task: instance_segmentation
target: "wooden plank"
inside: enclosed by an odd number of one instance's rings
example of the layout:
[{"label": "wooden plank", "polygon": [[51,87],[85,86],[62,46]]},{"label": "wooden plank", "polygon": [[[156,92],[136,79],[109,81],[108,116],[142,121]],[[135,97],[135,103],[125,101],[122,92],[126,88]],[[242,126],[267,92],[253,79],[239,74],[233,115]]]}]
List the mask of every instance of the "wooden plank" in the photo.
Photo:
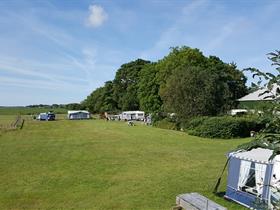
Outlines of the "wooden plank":
[{"label": "wooden plank", "polygon": [[226,208],[216,203],[197,193],[190,193],[186,194],[182,194],[177,196],[176,199],[176,204],[181,206],[183,208],[189,210],[227,210]]},{"label": "wooden plank", "polygon": [[182,198],[177,196],[176,200],[176,204],[184,209],[191,210],[199,210],[199,209],[190,204],[187,200],[182,199]]}]

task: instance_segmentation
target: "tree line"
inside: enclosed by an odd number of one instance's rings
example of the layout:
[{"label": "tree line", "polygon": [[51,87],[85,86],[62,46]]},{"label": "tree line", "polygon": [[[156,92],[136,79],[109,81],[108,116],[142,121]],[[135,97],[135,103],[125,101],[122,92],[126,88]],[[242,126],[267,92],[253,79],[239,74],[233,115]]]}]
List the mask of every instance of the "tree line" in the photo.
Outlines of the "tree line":
[{"label": "tree line", "polygon": [[207,57],[198,49],[183,46],[179,47],[171,48],[170,53],[162,59],[156,62],[139,59],[122,65],[117,71],[113,80],[105,82],[104,86],[97,88],[80,104],[93,113],[108,112],[117,112],[127,110],[142,110],[149,113],[175,113],[181,118],[186,118],[196,116],[212,116],[221,114],[230,109],[236,106],[236,100],[247,93],[246,82],[246,78],[242,72],[238,70],[236,64],[224,62],[216,56],[211,56]]},{"label": "tree line", "polygon": [[39,104],[29,105],[25,107],[32,108],[43,108],[56,109],[58,108],[72,110],[78,110],[87,108],[85,107],[80,103],[71,103],[67,104],[54,104],[50,105],[46,104]]}]

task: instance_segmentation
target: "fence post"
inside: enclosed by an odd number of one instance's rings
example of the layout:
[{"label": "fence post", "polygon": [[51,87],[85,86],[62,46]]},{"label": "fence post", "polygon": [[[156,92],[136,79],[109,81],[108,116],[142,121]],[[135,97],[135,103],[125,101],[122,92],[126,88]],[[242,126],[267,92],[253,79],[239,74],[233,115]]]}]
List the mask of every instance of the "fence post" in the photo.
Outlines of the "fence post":
[{"label": "fence post", "polygon": [[22,123],[20,129],[22,129],[24,124],[24,121],[26,120],[22,119]]}]

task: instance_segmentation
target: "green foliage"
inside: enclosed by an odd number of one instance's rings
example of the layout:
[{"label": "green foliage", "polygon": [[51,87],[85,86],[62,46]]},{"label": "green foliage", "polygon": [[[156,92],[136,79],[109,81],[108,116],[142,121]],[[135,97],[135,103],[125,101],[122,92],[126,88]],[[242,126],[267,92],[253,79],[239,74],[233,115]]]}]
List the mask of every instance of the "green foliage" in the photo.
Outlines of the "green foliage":
[{"label": "green foliage", "polygon": [[246,79],[242,72],[236,69],[236,64],[227,64],[223,62],[218,58],[214,56],[206,57],[197,49],[193,49],[188,47],[177,48],[173,48],[168,56],[158,62],[156,66],[159,69],[157,74],[158,84],[160,84],[160,89],[159,93],[163,101],[165,111],[170,112],[174,112],[178,114],[179,118],[187,118],[199,115],[215,115],[226,111],[236,105],[236,99],[245,95],[247,90],[245,85]]},{"label": "green foliage", "polygon": [[175,112],[182,119],[200,115],[216,115],[224,112],[236,105],[236,99],[246,94],[246,87],[245,85],[246,79],[242,72],[236,69],[236,64],[227,64],[223,62],[217,57],[211,56],[208,58],[204,56],[198,49],[193,49],[186,47],[174,48],[169,55],[162,60],[158,62],[159,69],[158,78],[160,82],[160,94],[166,112]]},{"label": "green foliage", "polygon": [[103,102],[103,93],[105,88],[104,87],[100,87],[93,91],[82,103],[88,108],[90,112],[95,113],[101,111]]},{"label": "green foliage", "polygon": [[162,106],[162,101],[159,92],[160,85],[156,77],[158,72],[158,69],[156,63],[152,63],[145,66],[140,73],[140,75],[138,87],[138,97],[140,105],[140,109],[146,112],[150,112],[151,113],[160,111]]},{"label": "green foliage", "polygon": [[182,123],[182,127],[188,129],[188,130],[192,130],[196,128],[202,124],[205,120],[209,118],[210,117],[204,116],[202,117],[195,117],[190,120],[183,122]]},{"label": "green foliage", "polygon": [[165,109],[170,112],[175,112],[181,118],[185,118],[194,116],[205,115],[215,115],[220,111],[220,107],[217,107],[216,99],[215,95],[217,90],[217,77],[203,69],[198,67],[191,67],[179,70],[171,76],[168,80],[166,85],[164,89],[162,89],[161,96],[163,100]]},{"label": "green foliage", "polygon": [[96,113],[109,111],[113,111],[117,110],[117,103],[113,98],[113,84],[111,81],[107,81],[104,86],[96,89],[82,102],[83,106],[87,107],[90,111],[92,113]]},{"label": "green foliage", "polygon": [[270,101],[241,101],[240,103],[239,101],[238,108],[243,109],[252,109],[262,111],[266,112],[265,111],[273,106],[273,103]]},{"label": "green foliage", "polygon": [[91,93],[82,103],[86,107],[93,113],[106,112],[114,112],[118,110],[139,110],[138,89],[138,83],[140,79],[139,76],[141,70],[145,65],[151,62],[139,59],[138,60],[123,64],[117,72],[114,80],[106,82],[104,86],[98,88]]},{"label": "green foliage", "polygon": [[249,68],[242,70],[245,71],[249,71],[253,74],[252,76],[253,78],[257,77],[258,79],[258,83],[256,84],[253,83],[253,86],[260,87],[263,82],[265,83],[263,85],[269,89],[263,93],[270,93],[272,94],[268,97],[271,99],[275,99],[275,100],[279,99],[280,91],[278,87],[275,93],[272,93],[271,90],[272,90],[274,85],[280,85],[280,51],[276,50],[275,52],[272,52],[268,54],[268,59],[272,62],[272,66],[276,66],[275,71],[276,69],[277,74],[272,73],[268,72],[265,72],[255,68]]},{"label": "green foliage", "polygon": [[79,110],[84,109],[83,105],[82,105],[79,103],[69,103],[71,104],[66,104],[65,107],[67,110]]},{"label": "green foliage", "polygon": [[265,125],[261,122],[254,118],[236,117],[227,116],[223,117],[215,117],[199,118],[195,118],[189,122],[188,133],[192,135],[211,138],[224,138],[249,137],[250,135],[250,131],[258,131],[262,129]]},{"label": "green foliage", "polygon": [[105,84],[105,86],[99,88],[92,92],[82,104],[94,113],[98,112],[122,110],[141,110],[151,113],[164,111],[168,113],[175,112],[181,120],[191,116],[202,115],[215,115],[235,106],[235,100],[246,93],[246,89],[245,84],[246,80],[242,72],[238,71],[235,64],[227,64],[223,62],[218,58],[213,56],[205,57],[199,50],[183,46],[183,47],[172,48],[170,53],[165,57],[157,62],[153,63],[140,59],[124,64],[117,70],[114,80]]},{"label": "green foliage", "polygon": [[137,110],[139,109],[138,90],[138,84],[140,79],[139,75],[142,69],[145,65],[150,63],[151,62],[140,59],[135,60],[137,61],[133,61],[122,65],[120,69],[117,70],[115,78],[113,82],[113,95],[114,101],[116,101],[119,110]]},{"label": "green foliage", "polygon": [[243,73],[239,70],[237,68],[236,64],[232,63],[228,64],[221,61],[218,57],[212,56],[210,56],[207,63],[207,68],[209,68],[211,72],[211,74],[215,74],[217,78],[217,88],[215,98],[216,96],[216,103],[217,107],[221,107],[220,110],[222,112],[227,111],[237,105],[237,101],[236,100],[247,94],[247,90],[246,83],[247,80]]},{"label": "green foliage", "polygon": [[66,108],[64,104],[62,109],[62,107],[56,108],[52,108],[51,106],[37,107],[39,106],[25,107],[0,107],[0,116],[3,115],[26,115],[37,114],[50,111],[54,112],[56,114],[63,114],[67,113],[67,109]]},{"label": "green foliage", "polygon": [[186,119],[193,116],[204,115],[216,115],[225,112],[236,105],[236,99],[246,94],[246,88],[245,84],[246,80],[243,74],[237,70],[235,64],[224,64],[219,58],[212,56],[208,58],[205,57],[201,58],[202,54],[195,49],[183,48],[174,50],[176,53],[172,52],[170,57],[174,57],[175,53],[179,58],[184,57],[185,59],[183,63],[185,65],[179,65],[175,67],[171,65],[171,61],[166,58],[168,61],[162,61],[161,66],[166,62],[165,72],[169,73],[164,74],[160,71],[159,75],[169,75],[166,80],[166,83],[161,86],[160,93],[164,103],[165,110],[169,112],[174,112],[178,114],[179,118]]},{"label": "green foliage", "polygon": [[161,85],[161,88],[165,88],[165,85],[169,77],[175,73],[179,69],[184,69],[191,66],[201,67],[205,67],[204,66],[207,61],[207,58],[197,49],[189,48],[191,47],[181,46],[183,47],[179,47],[171,48],[171,49],[170,53],[161,60],[159,60],[157,64],[157,68],[159,69],[159,72],[157,76],[158,81]]},{"label": "green foliage", "polygon": [[[279,112],[280,108],[279,101],[280,92],[279,88],[280,82],[280,51],[276,51],[268,54],[268,59],[271,60],[273,66],[277,66],[276,67],[277,74],[273,74],[268,72],[264,72],[258,69],[252,68],[245,69],[245,71],[249,71],[253,73],[253,77],[258,77],[259,83],[254,85],[259,87],[263,82],[266,89],[261,95],[267,93],[271,93],[267,98],[272,99],[272,106],[266,107],[263,117],[267,122],[265,128],[258,134],[254,140],[248,143],[239,146],[236,150],[244,149],[248,151],[258,147],[265,148],[273,150],[273,155],[269,158],[272,159],[277,155],[280,154],[280,119]],[[277,88],[275,92],[272,92],[273,88]]]},{"label": "green foliage", "polygon": [[156,127],[164,129],[177,130],[177,128],[176,123],[171,121],[167,118],[164,119],[156,122],[152,125],[154,125]]}]

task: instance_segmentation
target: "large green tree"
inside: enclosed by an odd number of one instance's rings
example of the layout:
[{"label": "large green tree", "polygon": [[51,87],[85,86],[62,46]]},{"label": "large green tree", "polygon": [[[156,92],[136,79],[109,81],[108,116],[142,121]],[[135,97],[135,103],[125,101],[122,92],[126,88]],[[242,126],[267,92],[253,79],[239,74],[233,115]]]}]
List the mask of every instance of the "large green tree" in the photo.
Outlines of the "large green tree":
[{"label": "large green tree", "polygon": [[242,71],[238,70],[236,64],[232,63],[229,64],[225,63],[216,56],[209,56],[206,63],[205,67],[209,72],[209,74],[216,74],[217,78],[216,100],[216,106],[219,107],[221,112],[224,112],[236,106],[237,104],[237,99],[238,99],[247,94],[248,91],[246,85],[247,80]]},{"label": "large green tree", "polygon": [[170,112],[175,112],[183,117],[187,117],[197,115],[214,115],[229,109],[234,106],[236,99],[243,96],[246,92],[246,88],[245,84],[246,80],[242,72],[238,71],[235,64],[226,64],[218,58],[213,56],[205,57],[199,50],[183,46],[181,47],[172,48],[169,54],[157,62],[153,63],[140,59],[124,64],[117,70],[114,80],[106,83],[104,87],[96,89],[84,102],[89,109],[95,112],[121,110],[136,110],[140,109],[149,112],[159,112],[163,111]]},{"label": "large green tree", "polygon": [[195,49],[189,47],[183,46],[184,47],[179,47],[171,48],[171,49],[170,53],[161,60],[159,60],[157,64],[157,68],[159,71],[157,75],[158,82],[161,84],[161,87],[165,87],[164,86],[168,78],[175,72],[176,72],[178,68],[179,70],[192,66],[202,66],[206,64],[207,59],[199,50],[195,48]]},{"label": "large green tree", "polygon": [[150,63],[150,62],[145,60],[139,59],[136,60],[125,64],[123,64],[117,71],[115,78],[113,82],[113,97],[115,102],[116,100],[119,111],[120,110],[138,110],[139,108],[139,101],[137,95],[138,88],[138,84],[140,79],[139,77],[140,73],[144,66]]},{"label": "large green tree", "polygon": [[216,114],[220,107],[216,107],[216,94],[217,88],[216,84],[218,79],[215,74],[209,74],[209,72],[201,67],[194,67],[190,66],[190,67],[178,69],[167,81],[165,88],[161,90],[161,95],[163,99],[165,110],[170,112],[174,112],[181,118],[183,118],[201,115],[212,115]]},{"label": "large green tree", "polygon": [[145,66],[140,73],[139,77],[140,75],[138,86],[138,97],[140,105],[140,109],[146,112],[158,112],[161,110],[162,106],[162,100],[159,94],[160,83],[157,79],[157,75],[159,71],[156,63],[152,63]]},{"label": "large green tree", "polygon": [[173,48],[169,55],[160,61],[157,65],[159,69],[157,76],[160,85],[159,92],[166,112],[176,112],[180,117],[185,118],[200,115],[214,115],[225,112],[236,105],[236,100],[246,94],[246,79],[242,72],[238,70],[235,64],[227,64],[223,62],[217,57],[214,56],[206,57],[197,49],[193,49],[188,47],[183,47],[179,48]]},{"label": "large green tree", "polygon": [[111,81],[107,81],[103,87],[98,88],[91,93],[82,103],[82,105],[83,105],[89,109],[92,113],[104,112],[108,112],[116,111],[117,109],[117,103],[113,98],[113,82]]}]

